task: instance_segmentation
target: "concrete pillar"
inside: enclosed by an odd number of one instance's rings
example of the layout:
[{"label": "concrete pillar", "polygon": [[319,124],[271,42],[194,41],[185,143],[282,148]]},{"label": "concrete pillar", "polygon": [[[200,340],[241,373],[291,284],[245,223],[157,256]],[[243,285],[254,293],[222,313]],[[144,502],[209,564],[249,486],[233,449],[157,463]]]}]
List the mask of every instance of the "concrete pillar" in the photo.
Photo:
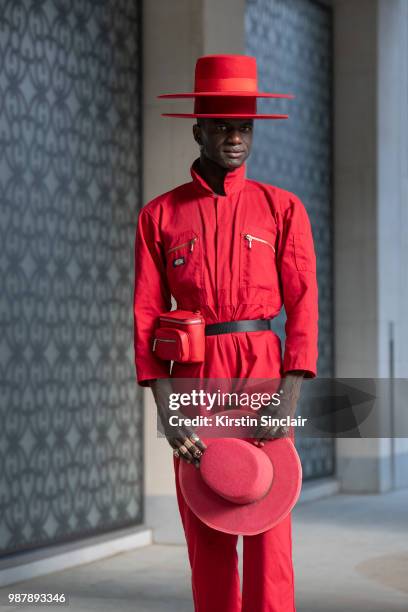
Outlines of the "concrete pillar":
[{"label": "concrete pillar", "polygon": [[[334,4],[335,161],[334,174],[335,206],[334,222],[335,242],[335,319],[336,377],[390,377],[390,322],[394,328],[395,348],[394,374],[401,376],[406,372],[407,350],[405,340],[408,336],[407,323],[402,313],[407,311],[407,266],[402,263],[407,255],[407,214],[403,194],[407,192],[407,50],[408,4],[403,0],[337,0]],[[398,461],[406,461],[406,443],[400,439],[397,444],[388,438],[359,440],[345,439],[337,441],[338,476],[344,491],[375,492],[388,490],[394,486],[403,484],[401,477],[395,478]],[[392,406],[386,402],[383,411],[400,410],[402,406]]]},{"label": "concrete pillar", "polygon": [[[379,314],[378,328],[379,376],[388,377],[393,374],[397,379],[408,376],[408,324],[406,314],[408,310],[408,110],[408,3],[404,0],[378,0],[378,23],[377,54],[378,58],[377,103],[378,112],[377,119],[378,141],[377,153],[378,173],[377,179],[378,193],[378,273],[379,281],[378,292]],[[408,487],[408,438],[395,438],[391,443],[391,488]],[[393,413],[396,434],[407,412],[407,400],[398,392],[398,384],[388,410]],[[392,340],[393,349],[389,346]]]},{"label": "concrete pillar", "polygon": [[[156,96],[161,93],[191,91],[194,83],[194,70],[196,59],[201,55],[215,53],[244,53],[244,18],[245,0],[223,0],[221,5],[214,0],[154,0],[143,0],[143,22],[144,88],[143,105],[144,121],[143,138],[144,142],[143,199],[145,204],[152,198],[190,179],[189,169],[192,162],[199,152],[192,136],[193,120],[161,117],[160,112],[189,112],[193,107],[193,100],[157,100]],[[157,438],[156,411],[152,394],[149,388],[144,393],[145,435],[145,523],[153,529],[155,542],[184,542],[176,503],[171,449],[166,440]]]}]

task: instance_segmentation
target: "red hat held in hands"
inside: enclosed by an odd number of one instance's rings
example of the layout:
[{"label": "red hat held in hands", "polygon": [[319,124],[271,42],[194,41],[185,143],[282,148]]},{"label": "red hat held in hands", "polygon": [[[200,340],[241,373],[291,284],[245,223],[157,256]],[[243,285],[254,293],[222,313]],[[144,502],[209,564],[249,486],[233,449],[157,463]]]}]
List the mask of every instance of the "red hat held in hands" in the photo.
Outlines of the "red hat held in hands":
[{"label": "red hat held in hands", "polygon": [[196,63],[194,92],[185,93],[163,94],[158,98],[195,98],[194,113],[163,113],[163,116],[194,118],[247,118],[270,119],[285,119],[289,116],[285,114],[257,114],[256,98],[294,98],[292,94],[267,93],[258,91],[256,58],[244,55],[208,55],[199,58]]},{"label": "red hat held in hands", "polygon": [[[279,438],[265,442],[264,447],[256,447],[249,439],[227,438],[204,438],[200,430],[196,430],[207,446],[202,456],[199,469],[183,460],[179,464],[179,473],[181,490],[188,505],[200,520],[213,529],[231,534],[242,535],[257,535],[275,526],[287,516],[297,502],[301,490],[302,473],[300,460],[292,440],[288,438]],[[242,416],[242,411],[231,410],[227,413],[231,416]]]}]

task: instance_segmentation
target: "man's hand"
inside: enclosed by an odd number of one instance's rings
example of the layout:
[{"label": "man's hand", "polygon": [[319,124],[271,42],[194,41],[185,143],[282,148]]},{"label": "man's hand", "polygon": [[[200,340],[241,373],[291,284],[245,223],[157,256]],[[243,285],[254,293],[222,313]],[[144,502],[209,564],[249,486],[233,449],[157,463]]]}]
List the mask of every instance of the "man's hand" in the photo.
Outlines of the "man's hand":
[{"label": "man's hand", "polygon": [[[265,407],[258,411],[258,417],[265,415],[275,418],[294,417],[295,415],[300,394],[300,390],[303,378],[303,371],[292,371],[283,377],[279,388],[280,396],[280,404],[277,406],[270,405]],[[273,425],[269,426],[268,425],[262,426],[260,423],[255,432],[253,443],[258,447],[264,446],[264,442],[271,439],[286,436],[289,430],[286,426]]]},{"label": "man's hand", "polygon": [[171,381],[168,379],[160,379],[160,381],[154,379],[150,384],[156,403],[158,413],[166,438],[173,449],[173,454],[189,463],[193,463],[198,469],[202,454],[207,446],[201,441],[199,437],[190,427],[182,426],[171,426],[169,422],[169,417],[173,415],[183,416],[181,412],[177,410],[170,410],[168,400],[172,390]]}]

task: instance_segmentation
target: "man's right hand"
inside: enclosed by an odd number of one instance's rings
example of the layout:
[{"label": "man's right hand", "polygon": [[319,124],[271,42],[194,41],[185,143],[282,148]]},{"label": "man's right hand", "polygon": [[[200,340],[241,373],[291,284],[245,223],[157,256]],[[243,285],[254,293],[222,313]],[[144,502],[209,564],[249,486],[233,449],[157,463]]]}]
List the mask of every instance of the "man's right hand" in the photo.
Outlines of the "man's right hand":
[{"label": "man's right hand", "polygon": [[205,444],[191,428],[184,426],[172,426],[169,422],[169,417],[174,415],[183,416],[181,412],[177,410],[170,410],[168,400],[172,390],[171,381],[168,379],[151,380],[150,386],[154,396],[159,416],[166,438],[173,449],[173,455],[195,465],[198,469],[202,454],[206,448]]}]

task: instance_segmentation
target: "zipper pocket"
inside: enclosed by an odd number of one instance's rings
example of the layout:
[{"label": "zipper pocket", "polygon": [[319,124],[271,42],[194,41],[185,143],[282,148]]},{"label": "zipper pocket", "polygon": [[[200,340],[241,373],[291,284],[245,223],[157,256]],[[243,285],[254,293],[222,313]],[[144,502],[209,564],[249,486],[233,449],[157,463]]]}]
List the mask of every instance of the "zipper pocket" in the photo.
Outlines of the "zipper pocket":
[{"label": "zipper pocket", "polygon": [[153,343],[152,351],[155,351],[157,341],[158,342],[176,343],[176,339],[155,338],[154,338]]},{"label": "zipper pocket", "polygon": [[275,248],[270,242],[266,240],[252,235],[247,233],[243,233],[244,238],[248,241],[248,247],[252,249],[252,242],[253,240],[261,242],[271,247],[273,251],[274,252],[275,252]]},{"label": "zipper pocket", "polygon": [[193,252],[194,248],[194,245],[198,238],[196,236],[188,241],[185,242],[179,245],[173,247],[168,250],[167,253],[171,253],[171,252],[183,247],[186,246],[190,245],[189,251],[192,252]]}]

